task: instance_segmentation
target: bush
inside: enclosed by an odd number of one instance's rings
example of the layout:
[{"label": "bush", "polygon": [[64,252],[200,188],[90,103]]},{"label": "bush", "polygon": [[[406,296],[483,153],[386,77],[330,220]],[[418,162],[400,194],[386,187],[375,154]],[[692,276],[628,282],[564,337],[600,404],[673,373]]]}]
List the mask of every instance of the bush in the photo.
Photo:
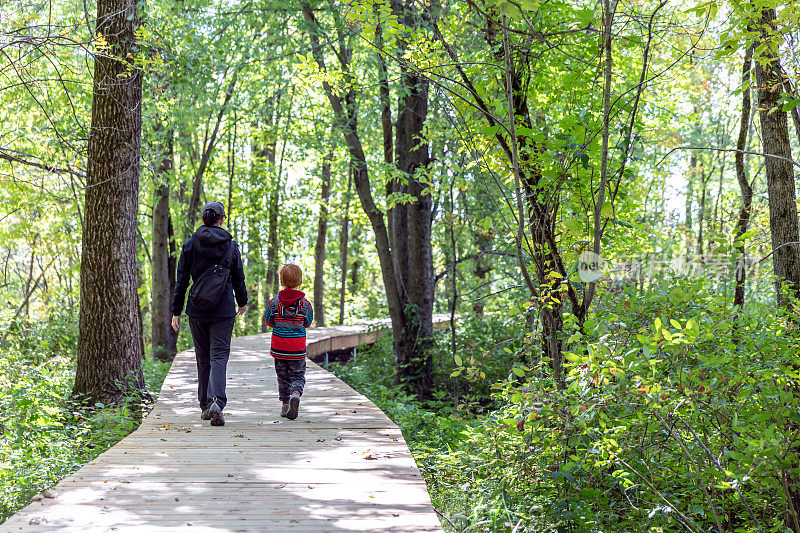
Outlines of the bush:
[{"label": "bush", "polygon": [[[582,330],[565,314],[566,390],[559,390],[553,382],[550,360],[528,357],[538,349],[538,335],[522,331],[524,326],[487,317],[484,325],[462,320],[458,335],[460,365],[450,361],[449,335],[437,337],[437,400],[422,401],[404,394],[394,383],[394,365],[388,336],[368,353],[362,351],[357,365],[334,366],[334,371],[384,410],[400,427],[426,479],[434,505],[445,517],[445,527],[455,531],[604,531],[785,531],[792,517],[787,511],[789,496],[800,488],[800,372],[797,357],[800,340],[794,319],[782,315],[769,304],[755,302],[737,317],[723,296],[700,281],[675,281],[668,290],[655,289],[641,295],[633,290],[602,295]],[[460,370],[461,390],[472,387],[471,407],[453,410],[449,395],[454,383],[444,375]],[[495,346],[503,339],[516,339],[506,344],[513,354]],[[497,356],[473,358],[472,349]]]},{"label": "bush", "polygon": [[[673,290],[644,295],[621,294],[602,305],[602,316],[591,316],[582,334],[575,332],[565,342],[568,372],[567,389],[559,391],[551,380],[550,362],[544,359],[535,367],[520,366],[523,382],[513,376],[496,386],[502,406],[471,433],[465,447],[479,454],[486,462],[477,469],[480,489],[492,501],[480,518],[489,522],[498,508],[512,525],[519,516],[529,530],[614,531],[779,531],[786,530],[787,486],[798,479],[800,402],[794,393],[798,383],[796,329],[769,306],[756,306],[737,318],[718,294],[707,292],[700,285],[676,285]],[[739,334],[732,335],[735,320]],[[492,530],[502,525],[492,520]]]}]

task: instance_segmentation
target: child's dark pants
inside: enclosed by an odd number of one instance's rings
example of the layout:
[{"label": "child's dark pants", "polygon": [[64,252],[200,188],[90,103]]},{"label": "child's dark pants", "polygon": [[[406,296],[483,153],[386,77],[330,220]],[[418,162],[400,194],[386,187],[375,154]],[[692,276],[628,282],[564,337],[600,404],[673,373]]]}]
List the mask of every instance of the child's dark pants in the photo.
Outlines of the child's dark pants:
[{"label": "child's dark pants", "polygon": [[280,401],[287,404],[291,394],[296,391],[302,396],[305,383],[306,363],[305,359],[299,360],[292,360],[274,359],[275,368],[277,377]]}]

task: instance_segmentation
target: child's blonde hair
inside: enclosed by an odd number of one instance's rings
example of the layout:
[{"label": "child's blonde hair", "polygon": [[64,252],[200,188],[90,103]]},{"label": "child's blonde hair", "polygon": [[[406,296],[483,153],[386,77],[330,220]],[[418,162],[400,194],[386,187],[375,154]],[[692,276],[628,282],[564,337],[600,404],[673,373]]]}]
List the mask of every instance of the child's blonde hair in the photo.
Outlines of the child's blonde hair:
[{"label": "child's blonde hair", "polygon": [[278,273],[279,275],[280,284],[288,288],[296,288],[302,284],[302,270],[298,265],[292,264],[285,264],[280,269]]}]

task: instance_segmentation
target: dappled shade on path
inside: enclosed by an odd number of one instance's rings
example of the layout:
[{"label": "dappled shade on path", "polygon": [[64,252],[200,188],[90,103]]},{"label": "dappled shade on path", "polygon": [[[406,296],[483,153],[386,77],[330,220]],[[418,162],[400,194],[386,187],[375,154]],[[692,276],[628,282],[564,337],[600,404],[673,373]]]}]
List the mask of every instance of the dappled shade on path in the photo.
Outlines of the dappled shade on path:
[{"label": "dappled shade on path", "polygon": [[[200,420],[196,397],[196,375],[193,350],[178,355],[164,383],[156,406],[137,430],[51,490],[55,496],[33,503],[0,525],[0,531],[163,531],[188,530],[201,532],[293,530],[323,532],[442,531],[423,480],[399,429],[373,403],[309,360],[307,384],[297,421],[281,418],[272,358],[268,354],[269,334],[234,339],[228,371],[228,403],[225,427],[213,427]],[[361,327],[347,326],[337,333],[337,328],[309,329],[309,346],[338,334],[348,336],[353,344],[374,338]],[[342,348],[343,338],[333,343]]]}]

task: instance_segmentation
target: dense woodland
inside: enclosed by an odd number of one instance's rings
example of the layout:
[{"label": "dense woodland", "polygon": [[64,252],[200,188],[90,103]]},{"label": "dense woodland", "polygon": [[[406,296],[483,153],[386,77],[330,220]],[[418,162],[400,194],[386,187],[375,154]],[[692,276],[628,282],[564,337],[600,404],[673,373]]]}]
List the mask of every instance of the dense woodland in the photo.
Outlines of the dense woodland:
[{"label": "dense woodland", "polygon": [[[277,268],[286,261],[301,264],[318,326],[389,317],[393,331],[357,361],[330,368],[378,404],[401,426],[424,474],[435,506],[447,531],[583,531],[800,532],[800,370],[798,326],[800,243],[795,182],[800,170],[800,8],[796,0],[326,0],[147,0],[5,0],[0,6],[0,361],[0,520],[134,429],[156,395],[174,354],[192,346],[188,331],[172,334],[169,308],[180,246],[196,227],[203,202],[221,200],[229,215],[226,225],[243,250],[250,303],[234,334],[263,332],[262,308],[278,289]],[[432,313],[447,313],[454,319],[447,328],[433,331]]]}]

